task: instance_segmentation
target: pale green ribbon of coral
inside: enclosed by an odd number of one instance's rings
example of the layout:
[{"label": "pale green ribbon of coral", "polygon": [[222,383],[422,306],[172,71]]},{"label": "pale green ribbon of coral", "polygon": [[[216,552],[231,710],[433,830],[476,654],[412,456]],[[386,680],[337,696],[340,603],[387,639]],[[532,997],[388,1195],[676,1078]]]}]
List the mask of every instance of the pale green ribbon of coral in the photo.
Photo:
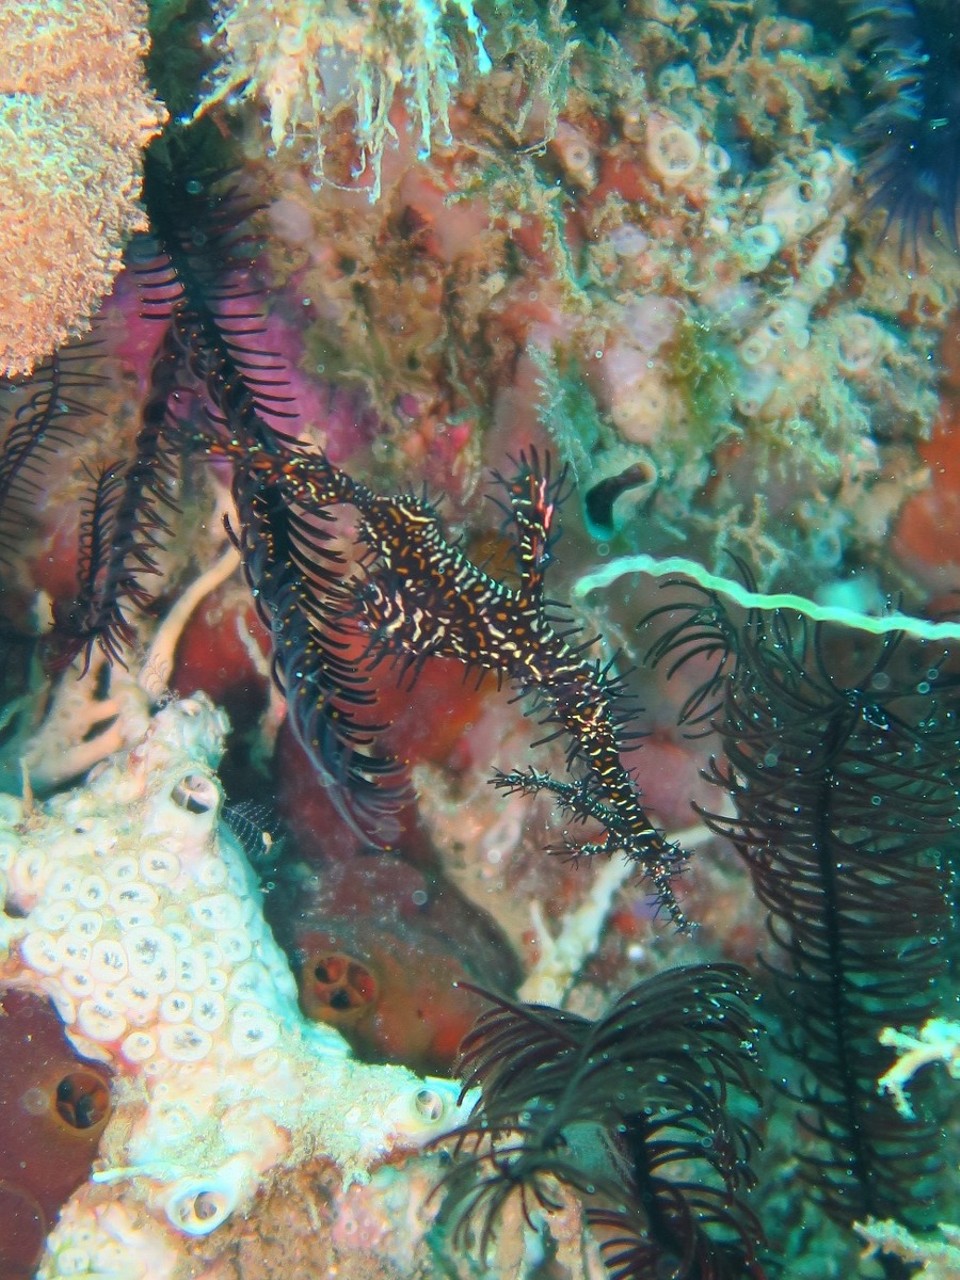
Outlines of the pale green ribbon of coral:
[{"label": "pale green ribbon of coral", "polygon": [[934,622],[898,612],[877,616],[838,606],[821,605],[805,597],[789,593],[767,593],[750,590],[738,581],[714,574],[695,561],[675,556],[660,558],[644,554],[622,556],[582,576],[573,586],[573,598],[582,598],[592,592],[609,586],[622,577],[633,574],[645,574],[655,577],[682,575],[690,578],[706,590],[724,595],[743,607],[770,610],[781,608],[794,610],[816,621],[833,623],[877,634],[900,632],[925,640],[960,640],[960,622]]}]

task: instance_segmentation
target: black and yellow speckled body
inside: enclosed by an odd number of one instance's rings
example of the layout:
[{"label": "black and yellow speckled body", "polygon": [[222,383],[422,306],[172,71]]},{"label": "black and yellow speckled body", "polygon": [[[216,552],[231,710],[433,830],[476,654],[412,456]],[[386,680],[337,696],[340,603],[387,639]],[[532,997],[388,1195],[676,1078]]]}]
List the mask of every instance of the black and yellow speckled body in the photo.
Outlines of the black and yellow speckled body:
[{"label": "black and yellow speckled body", "polygon": [[569,765],[578,767],[581,777],[567,783],[536,771],[501,774],[494,780],[501,789],[527,792],[551,791],[575,818],[593,818],[605,828],[605,839],[571,851],[590,854],[621,852],[635,861],[653,886],[657,899],[679,925],[684,922],[669,885],[682,856],[647,817],[636,781],[622,762],[623,739],[620,682],[569,639],[573,628],[562,629],[543,598],[544,572],[549,562],[561,484],[534,453],[521,457],[515,477],[503,482],[514,529],[519,582],[513,586],[488,574],[448,541],[438,515],[427,501],[411,496],[380,496],[339,470],[320,454],[286,450],[281,456],[234,442],[223,447],[265,486],[279,490],[288,504],[313,516],[314,524],[293,523],[291,557],[302,568],[303,614],[320,633],[331,623],[331,609],[345,609],[338,569],[317,561],[323,545],[314,517],[333,506],[350,505],[359,515],[357,538],[364,553],[349,613],[369,639],[371,655],[394,654],[415,670],[430,656],[452,659],[508,682],[534,701],[567,742]]}]

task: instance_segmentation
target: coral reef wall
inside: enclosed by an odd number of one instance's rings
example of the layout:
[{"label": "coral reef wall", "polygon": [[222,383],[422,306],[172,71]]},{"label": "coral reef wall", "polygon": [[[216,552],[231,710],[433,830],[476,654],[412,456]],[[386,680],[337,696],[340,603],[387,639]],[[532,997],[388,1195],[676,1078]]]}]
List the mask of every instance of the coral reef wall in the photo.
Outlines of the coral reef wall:
[{"label": "coral reef wall", "polygon": [[[37,4],[0,2],[0,282],[0,1060],[0,1280],[96,1275],[165,1280],[276,1276],[527,1278],[886,1280],[956,1275],[955,1027],[960,537],[957,158],[950,86],[957,36],[942,0],[830,5],[824,0],[170,0]],[[929,126],[944,147],[909,146]]]}]

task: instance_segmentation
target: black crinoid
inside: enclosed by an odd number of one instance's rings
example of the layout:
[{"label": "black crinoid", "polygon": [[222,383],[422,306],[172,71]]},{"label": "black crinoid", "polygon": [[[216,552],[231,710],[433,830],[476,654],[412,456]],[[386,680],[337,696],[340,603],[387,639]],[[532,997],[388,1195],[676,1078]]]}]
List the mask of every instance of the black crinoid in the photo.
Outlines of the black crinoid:
[{"label": "black crinoid", "polygon": [[[46,642],[49,665],[57,671],[100,650],[110,662],[126,663],[137,640],[136,613],[155,606],[150,580],[158,580],[159,554],[168,535],[187,456],[222,457],[218,444],[235,441],[244,459],[253,450],[262,458],[284,459],[294,449],[284,362],[266,343],[267,300],[257,273],[257,201],[174,131],[145,155],[143,196],[151,231],[130,244],[126,261],[139,288],[142,318],[158,326],[158,340],[131,447],[88,475],[88,493],[81,510],[77,588],[73,599],[55,606],[54,627]],[[363,714],[374,698],[347,652],[339,624],[351,611],[354,598],[344,581],[344,566],[328,535],[329,516],[323,509],[308,513],[239,463],[231,469],[237,528],[231,530],[262,617],[275,636],[274,673],[288,704],[291,725],[344,818],[371,844],[386,845],[397,833],[395,811],[407,792],[401,766],[375,749],[375,728]],[[0,556],[4,555],[32,498],[49,451],[70,448],[82,431],[91,391],[101,379],[87,344],[52,357],[16,394],[11,426],[0,441]]]},{"label": "black crinoid", "polygon": [[42,496],[44,467],[50,455],[71,446],[81,433],[81,420],[95,415],[97,411],[89,401],[90,394],[104,379],[95,366],[97,343],[87,340],[50,356],[28,377],[0,380],[0,387],[10,404],[9,413],[5,413],[0,454],[0,564],[8,564],[13,553],[12,543]]},{"label": "black crinoid", "polygon": [[[340,814],[364,841],[385,848],[397,837],[396,811],[408,794],[402,765],[376,748],[376,727],[365,714],[375,698],[341,628],[354,603],[347,565],[337,548],[335,522],[322,502],[309,509],[263,477],[293,457],[304,458],[291,423],[284,362],[265,342],[267,306],[255,268],[259,242],[253,231],[258,205],[228,179],[195,174],[176,157],[151,151],[145,161],[144,198],[152,234],[141,272],[147,313],[159,315],[167,325],[167,338],[157,363],[159,374],[172,390],[164,397],[170,435],[181,448],[208,458],[227,457],[232,463],[232,490],[237,526],[230,529],[260,614],[274,636],[273,674],[287,701],[290,724]],[[311,472],[320,488],[337,474],[317,452]],[[357,404],[357,419],[370,411]],[[261,470],[247,464],[254,456]]]},{"label": "black crinoid", "polygon": [[954,0],[854,0],[849,17],[863,38],[869,108],[856,130],[862,148],[869,207],[886,211],[886,229],[896,229],[901,251],[916,256],[923,242],[939,235],[956,251],[960,253],[960,12]]},{"label": "black crinoid", "polygon": [[[18,568],[25,546],[36,533],[44,509],[48,469],[53,459],[63,451],[73,450],[82,437],[95,431],[102,414],[96,404],[98,390],[107,380],[102,367],[102,348],[96,340],[88,338],[50,355],[30,375],[0,379],[0,602],[0,688],[0,700],[8,703],[26,686],[36,644],[34,629],[10,607],[18,593]],[[97,571],[90,558],[104,520],[93,511],[102,508],[106,495],[96,496],[97,477],[90,476],[91,492],[79,541],[80,564],[77,578],[87,582]]]},{"label": "black crinoid", "polygon": [[794,1063],[787,1086],[799,1110],[799,1159],[814,1198],[840,1224],[875,1216],[923,1224],[937,1163],[938,1115],[927,1102],[914,1122],[901,1116],[876,1083],[893,1059],[878,1039],[883,1027],[922,1024],[937,1004],[936,980],[944,973],[950,920],[945,863],[958,824],[958,707],[956,679],[945,672],[946,653],[891,632],[881,637],[858,631],[829,630],[790,610],[741,612],[712,592],[687,586],[676,607],[666,605],[647,620],[662,631],[649,656],[678,670],[696,658],[707,663],[707,679],[683,704],[687,722],[717,734],[722,752],[709,768],[712,779],[732,800],[736,816],[703,815],[715,830],[729,837],[749,867],[756,893],[769,911],[771,1003],[780,1026],[779,1041]]},{"label": "black crinoid", "polygon": [[466,1249],[474,1234],[481,1252],[486,1253],[507,1203],[516,1200],[528,1225],[535,1226],[540,1211],[558,1207],[561,1184],[580,1196],[611,1276],[619,1280],[712,1280],[762,1277],[760,1228],[746,1201],[754,1139],[741,1111],[754,1092],[751,1049],[756,1034],[746,976],[737,966],[718,964],[681,967],[649,978],[625,993],[597,1022],[550,1007],[515,1003],[487,994],[491,1006],[464,1040],[459,1067],[466,1094],[477,1087],[480,1092],[468,1123],[457,1134],[453,1169],[444,1182],[444,1218],[454,1223],[454,1243]]}]

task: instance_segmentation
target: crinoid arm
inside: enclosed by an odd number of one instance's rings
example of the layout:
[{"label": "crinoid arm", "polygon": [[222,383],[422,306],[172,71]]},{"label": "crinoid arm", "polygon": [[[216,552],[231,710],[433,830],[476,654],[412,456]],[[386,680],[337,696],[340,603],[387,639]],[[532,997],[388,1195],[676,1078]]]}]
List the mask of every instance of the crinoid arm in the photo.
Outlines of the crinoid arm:
[{"label": "crinoid arm", "polygon": [[[233,535],[263,620],[275,636],[273,673],[287,701],[291,726],[338,810],[361,840],[388,848],[399,834],[396,812],[409,797],[406,773],[398,760],[377,750],[376,741],[382,727],[358,713],[373,707],[375,699],[362,665],[348,653],[341,622],[350,613],[350,596],[340,579],[343,568],[339,555],[325,539],[323,523],[315,514],[308,527],[295,506],[286,502],[281,491],[249,484],[235,489],[242,527]],[[290,553],[295,529],[299,540],[297,555]]]},{"label": "crinoid arm", "polygon": [[49,455],[70,447],[84,434],[83,419],[103,416],[89,401],[89,394],[107,380],[95,363],[102,350],[97,339],[88,339],[56,352],[45,360],[27,377],[16,379],[0,379],[0,388],[14,401],[8,421],[3,428],[0,449],[0,564],[10,564],[18,532],[33,506],[43,494],[43,471]]},{"label": "crinoid arm", "polygon": [[547,1006],[522,1004],[482,992],[491,1005],[464,1040],[458,1070],[466,1093],[480,1091],[467,1124],[456,1132],[454,1169],[442,1185],[461,1242],[475,1229],[482,1251],[490,1244],[509,1200],[518,1199],[526,1221],[533,1225],[537,1209],[554,1207],[563,1186],[583,1198],[611,1276],[624,1280],[650,1280],[663,1275],[692,1280],[709,1276],[763,1278],[761,1230],[746,1200],[756,1139],[740,1115],[747,1098],[755,1097],[750,1046],[757,1035],[745,973],[735,965],[691,965],[661,973],[628,990],[597,1022]]},{"label": "crinoid arm", "polygon": [[[935,1222],[932,1190],[938,1163],[938,1116],[934,1098],[917,1121],[906,1121],[875,1084],[890,1062],[879,1037],[888,1024],[918,1026],[933,1014],[936,983],[943,973],[950,930],[949,859],[957,817],[958,691],[942,646],[921,645],[900,633],[840,632],[790,609],[740,611],[713,599],[714,628],[725,637],[735,657],[712,675],[712,725],[720,750],[707,775],[725,793],[726,803],[704,817],[712,829],[730,838],[749,870],[757,896],[769,911],[770,954],[765,960],[782,1013],[781,1048],[795,1064],[785,1089],[800,1110],[799,1166],[826,1212],[840,1223],[893,1216],[910,1226]],[[689,610],[668,641],[671,653],[697,652],[704,646],[702,617]]]}]

